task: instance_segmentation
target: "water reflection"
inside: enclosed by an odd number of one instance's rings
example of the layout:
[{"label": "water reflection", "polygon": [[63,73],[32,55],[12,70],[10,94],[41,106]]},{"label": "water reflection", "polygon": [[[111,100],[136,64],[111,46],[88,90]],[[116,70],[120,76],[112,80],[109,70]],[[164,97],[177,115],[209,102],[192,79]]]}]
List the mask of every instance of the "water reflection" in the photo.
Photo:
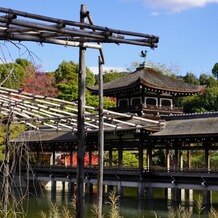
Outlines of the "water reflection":
[{"label": "water reflection", "polygon": [[[198,217],[194,209],[194,202],[190,203],[183,200],[183,202],[173,202],[169,200],[165,200],[163,197],[158,199],[159,198],[148,200],[138,200],[133,197],[123,197],[125,198],[120,198],[119,202],[119,206],[121,215],[125,218],[132,218],[147,217],[145,218],[155,217],[154,212],[158,214],[158,217],[167,218],[169,209],[173,206],[176,208],[178,208],[180,204],[182,207],[186,208],[195,213],[192,217]],[[60,208],[65,205],[68,206],[72,199],[72,194],[69,194],[68,189],[62,190],[58,190],[54,193],[51,192],[51,190],[45,190],[39,191],[33,195],[30,195],[29,200],[28,218],[38,218],[40,210],[44,211],[48,213],[50,206],[52,202],[57,204]],[[89,218],[91,213],[91,209],[93,202],[96,202],[96,195],[92,196],[85,195],[85,217]],[[107,203],[107,199],[105,196],[104,203],[103,212],[106,218],[109,209],[109,205]],[[208,217],[206,212],[202,212],[201,218]],[[218,208],[218,204],[213,204],[213,206],[216,210]],[[30,191],[33,192],[33,190]]]}]

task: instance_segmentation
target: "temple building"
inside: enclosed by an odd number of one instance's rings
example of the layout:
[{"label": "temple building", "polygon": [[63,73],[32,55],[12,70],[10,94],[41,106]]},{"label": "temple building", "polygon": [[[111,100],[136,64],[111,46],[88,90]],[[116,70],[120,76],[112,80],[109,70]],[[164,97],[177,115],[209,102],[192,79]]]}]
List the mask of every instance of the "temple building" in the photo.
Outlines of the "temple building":
[{"label": "temple building", "polygon": [[[176,103],[179,97],[191,95],[198,93],[203,92],[205,88],[204,86],[197,86],[190,84],[186,83],[180,79],[176,78],[172,76],[165,75],[161,72],[153,68],[142,66],[138,68],[134,72],[130,73],[123,77],[104,84],[104,96],[115,97],[116,99],[116,107],[111,109],[118,112],[125,112],[136,113],[140,115],[145,114],[151,114],[155,115],[162,114],[179,114],[183,113],[182,107],[178,107]],[[94,87],[88,88],[94,95],[98,93],[98,86]]]}]

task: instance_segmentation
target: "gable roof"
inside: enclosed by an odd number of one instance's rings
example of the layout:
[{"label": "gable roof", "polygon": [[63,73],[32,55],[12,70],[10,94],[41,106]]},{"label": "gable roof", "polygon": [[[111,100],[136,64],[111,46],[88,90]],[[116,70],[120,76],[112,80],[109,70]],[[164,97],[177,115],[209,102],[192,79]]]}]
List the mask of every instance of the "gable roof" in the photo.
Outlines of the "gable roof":
[{"label": "gable roof", "polygon": [[[130,89],[134,88],[140,85],[144,85],[148,90],[156,90],[160,92],[166,92],[173,93],[179,95],[187,95],[196,93],[201,92],[203,91],[205,87],[203,86],[198,86],[191,84],[186,83],[180,79],[171,77],[160,72],[159,71],[149,67],[144,67],[146,68],[139,68],[135,71],[126,75],[126,76],[119,78],[104,84],[104,95],[113,96],[115,92],[119,92]],[[95,94],[99,93],[98,92],[98,87],[96,86],[94,87],[88,87],[89,90]]]}]

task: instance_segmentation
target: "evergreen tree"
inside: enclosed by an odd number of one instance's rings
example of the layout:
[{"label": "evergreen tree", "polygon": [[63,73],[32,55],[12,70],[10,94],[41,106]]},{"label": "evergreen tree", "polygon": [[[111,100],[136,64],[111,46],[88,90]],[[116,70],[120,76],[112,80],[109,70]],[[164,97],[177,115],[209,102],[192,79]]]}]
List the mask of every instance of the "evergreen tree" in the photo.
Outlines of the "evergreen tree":
[{"label": "evergreen tree", "polygon": [[218,81],[218,63],[215,63],[215,64],[212,69],[212,73]]}]

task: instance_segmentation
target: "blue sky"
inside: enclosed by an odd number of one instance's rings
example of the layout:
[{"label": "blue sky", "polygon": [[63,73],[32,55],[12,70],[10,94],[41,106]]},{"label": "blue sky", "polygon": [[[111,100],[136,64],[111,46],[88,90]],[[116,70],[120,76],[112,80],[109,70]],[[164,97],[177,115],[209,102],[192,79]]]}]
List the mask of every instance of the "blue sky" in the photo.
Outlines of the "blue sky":
[{"label": "blue sky", "polygon": [[[132,62],[142,62],[143,60],[139,55],[141,50],[148,50],[148,55],[147,60],[169,66],[177,66],[179,69],[178,75],[183,75],[187,72],[192,72],[197,76],[201,73],[205,73],[210,74],[213,66],[218,60],[218,30],[217,26],[218,18],[218,0],[110,0],[106,1],[92,0],[86,0],[82,1],[76,0],[65,0],[61,1],[55,0],[1,0],[0,6],[53,17],[72,20],[79,21],[79,12],[81,4],[85,4],[90,12],[95,24],[108,27],[151,34],[158,35],[160,38],[159,46],[154,50],[137,46],[127,45],[112,45],[114,44],[103,45],[104,54],[107,67],[117,67],[126,68],[130,67]],[[45,71],[55,70],[63,60],[78,62],[78,48],[65,47],[54,45],[39,45],[36,43],[23,43],[30,51],[36,55],[35,62],[38,65]],[[87,67],[94,67],[98,65],[97,60],[98,52],[90,48],[87,52]],[[11,57],[7,58],[15,59],[20,56],[24,58],[28,58],[27,53],[24,54],[13,46],[9,46]]]}]

